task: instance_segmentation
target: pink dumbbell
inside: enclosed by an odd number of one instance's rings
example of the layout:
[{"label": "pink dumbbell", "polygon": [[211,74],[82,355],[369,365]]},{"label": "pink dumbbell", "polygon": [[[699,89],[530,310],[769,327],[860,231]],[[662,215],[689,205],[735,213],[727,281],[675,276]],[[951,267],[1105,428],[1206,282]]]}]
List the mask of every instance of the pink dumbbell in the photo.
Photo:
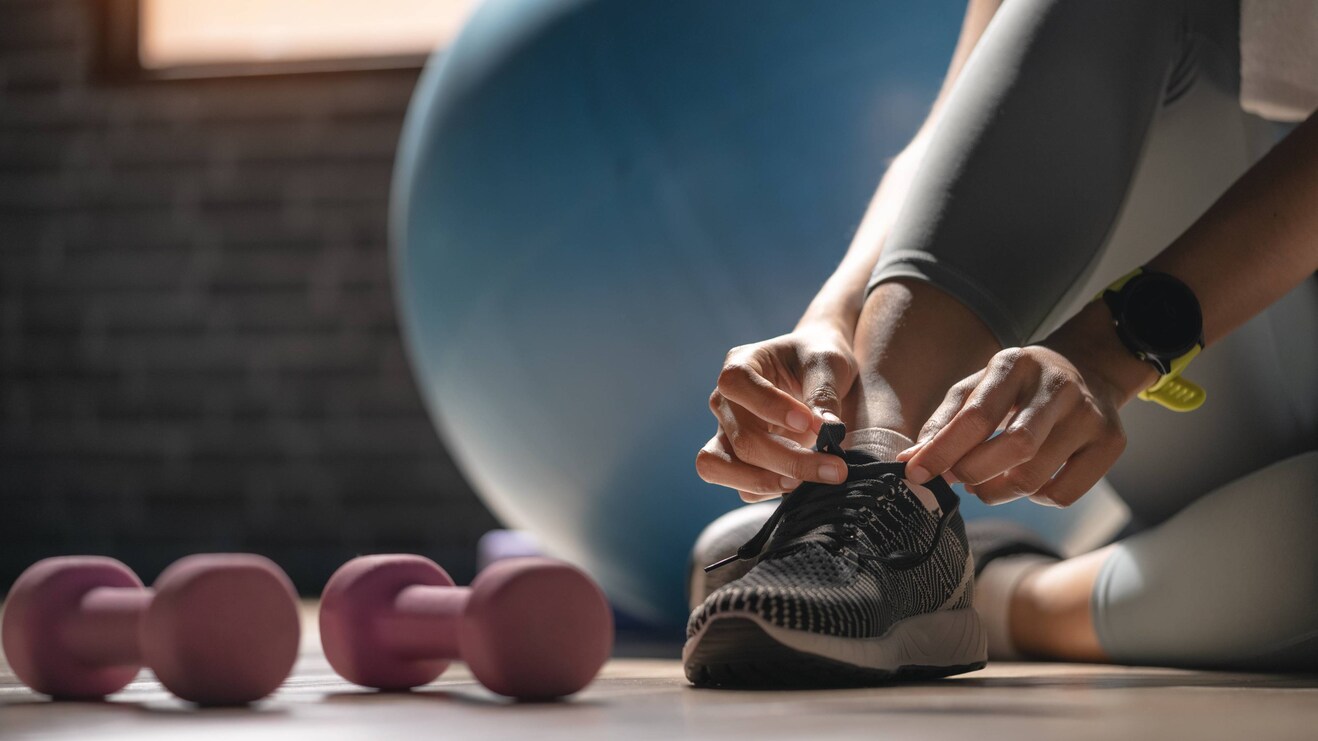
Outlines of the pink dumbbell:
[{"label": "pink dumbbell", "polygon": [[608,657],[613,643],[613,619],[608,603],[597,585],[581,571],[565,563],[545,558],[518,558],[499,561],[480,573],[470,588],[458,588],[446,572],[429,559],[414,555],[380,555],[357,558],[341,567],[330,580],[321,599],[320,630],[325,653],[333,669],[351,682],[381,689],[407,689],[434,681],[456,657],[465,661],[480,682],[495,693],[523,699],[546,699],[573,694],[590,682]]},{"label": "pink dumbbell", "polygon": [[209,554],[186,557],[167,568],[149,590],[125,564],[110,558],[93,556],[48,558],[29,567],[14,584],[6,604],[2,628],[3,648],[17,677],[37,692],[63,698],[97,698],[120,690],[132,680],[143,665],[149,666],[163,685],[179,697],[205,705],[249,703],[272,693],[289,674],[298,652],[300,625],[295,592],[285,573],[264,557],[242,554]]}]

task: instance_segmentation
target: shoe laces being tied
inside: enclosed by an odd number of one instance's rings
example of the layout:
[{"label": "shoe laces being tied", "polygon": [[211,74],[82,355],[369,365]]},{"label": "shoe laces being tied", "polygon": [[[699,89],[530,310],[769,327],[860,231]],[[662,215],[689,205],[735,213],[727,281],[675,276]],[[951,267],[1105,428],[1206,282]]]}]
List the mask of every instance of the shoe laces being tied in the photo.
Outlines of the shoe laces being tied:
[{"label": "shoe laces being tied", "polygon": [[846,427],[840,423],[825,423],[818,436],[816,450],[833,454],[847,461],[848,480],[840,484],[806,483],[783,496],[780,504],[757,532],[732,555],[705,567],[709,572],[738,560],[763,559],[815,542],[835,551],[847,550],[860,559],[877,561],[893,569],[909,569],[924,563],[935,551],[944,533],[946,522],[959,509],[960,499],[940,476],[924,484],[933,493],[938,505],[938,519],[931,542],[923,551],[899,549],[882,554],[855,548],[863,527],[875,542],[880,522],[893,518],[887,508],[896,497],[916,498],[904,483],[905,463],[879,461],[859,451],[845,452],[841,446]]}]

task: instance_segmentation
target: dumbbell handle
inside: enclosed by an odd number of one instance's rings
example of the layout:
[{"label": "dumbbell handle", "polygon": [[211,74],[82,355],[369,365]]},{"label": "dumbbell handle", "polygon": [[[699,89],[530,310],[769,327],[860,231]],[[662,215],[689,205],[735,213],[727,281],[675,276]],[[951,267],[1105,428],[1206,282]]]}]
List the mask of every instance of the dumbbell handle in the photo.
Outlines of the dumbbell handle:
[{"label": "dumbbell handle", "polygon": [[378,618],[378,626],[384,648],[400,657],[411,659],[428,659],[459,658],[459,626],[471,595],[471,589],[464,587],[432,586],[415,585],[404,589],[395,598],[392,608]]},{"label": "dumbbell handle", "polygon": [[111,666],[141,663],[139,632],[140,620],[154,597],[154,590],[140,587],[98,587],[87,592],[80,601],[77,610],[65,624],[63,639],[71,652],[90,665]]}]

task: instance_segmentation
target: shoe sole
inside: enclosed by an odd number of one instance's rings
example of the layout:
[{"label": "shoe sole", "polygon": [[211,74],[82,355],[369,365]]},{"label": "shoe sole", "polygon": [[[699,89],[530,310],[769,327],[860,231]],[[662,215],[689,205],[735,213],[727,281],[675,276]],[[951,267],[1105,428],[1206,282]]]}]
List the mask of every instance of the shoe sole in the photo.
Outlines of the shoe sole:
[{"label": "shoe sole", "polygon": [[981,669],[987,664],[986,636],[973,608],[941,611],[915,616],[895,624],[885,635],[874,638],[843,638],[787,629],[769,623],[754,615],[727,615],[712,619],[684,646],[683,657],[687,680],[699,687],[748,688],[785,687],[853,687],[945,677]]}]

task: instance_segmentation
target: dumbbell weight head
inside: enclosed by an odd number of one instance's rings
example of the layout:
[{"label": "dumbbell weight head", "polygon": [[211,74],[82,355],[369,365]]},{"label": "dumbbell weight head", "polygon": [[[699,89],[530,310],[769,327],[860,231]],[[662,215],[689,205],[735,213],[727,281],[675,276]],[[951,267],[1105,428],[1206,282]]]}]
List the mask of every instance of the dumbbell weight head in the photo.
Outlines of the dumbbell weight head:
[{"label": "dumbbell weight head", "polygon": [[500,560],[482,571],[472,583],[472,591],[461,629],[462,655],[479,682],[496,693],[524,699],[548,699],[573,694],[586,686],[596,675],[612,651],[614,628],[611,608],[599,587],[575,567],[550,559],[529,557]]},{"label": "dumbbell weight head", "polygon": [[206,704],[226,705],[253,702],[273,693],[289,675],[297,657],[300,638],[300,620],[295,589],[284,572],[267,558],[250,554],[205,554],[186,557],[169,566],[154,583],[156,596],[144,617],[141,633],[143,659],[166,688],[178,696]]},{"label": "dumbbell weight head", "polygon": [[103,587],[142,589],[143,583],[126,565],[112,558],[93,556],[72,556],[45,559],[29,567],[12,586],[5,603],[2,634],[5,655],[16,676],[27,686],[40,693],[56,697],[85,699],[101,697],[117,691],[131,682],[141,668],[139,664],[90,665],[70,651],[65,635],[70,619],[77,614],[82,599],[92,589]]},{"label": "dumbbell weight head", "polygon": [[405,588],[416,586],[455,587],[455,582],[441,567],[424,557],[407,554],[361,556],[345,564],[334,573],[322,593],[319,618],[322,647],[331,667],[342,677],[355,684],[387,690],[401,690],[429,683],[445,671],[451,662],[449,657],[421,657],[406,655],[412,652],[397,651],[390,634],[399,627],[386,622],[398,596]]}]

